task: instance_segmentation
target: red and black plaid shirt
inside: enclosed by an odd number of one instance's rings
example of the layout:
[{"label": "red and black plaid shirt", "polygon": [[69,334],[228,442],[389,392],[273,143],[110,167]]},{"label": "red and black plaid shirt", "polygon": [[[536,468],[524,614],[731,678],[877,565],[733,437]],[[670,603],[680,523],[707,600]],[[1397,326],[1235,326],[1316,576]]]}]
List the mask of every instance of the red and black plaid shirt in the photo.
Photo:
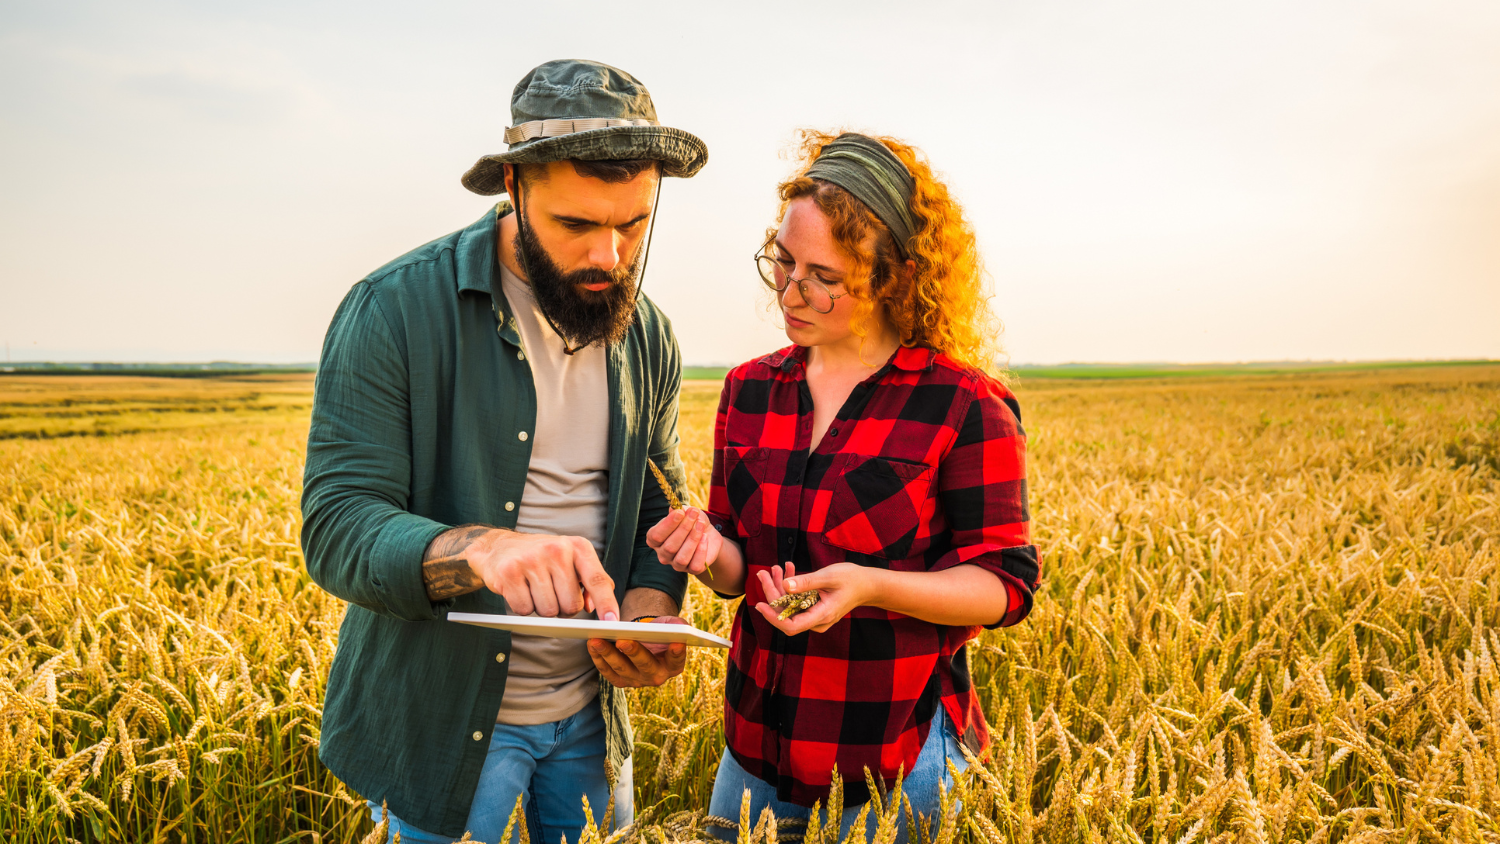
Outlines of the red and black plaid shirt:
[{"label": "red and black plaid shirt", "polygon": [[928,349],[900,348],[888,364],[855,388],[815,450],[810,451],[814,407],[804,374],[804,348],[794,346],[740,366],[728,374],[717,414],[709,513],[715,527],[742,546],[748,566],[747,594],[734,622],[726,685],[725,729],[728,748],[745,770],[776,786],[779,799],[805,805],[827,796],[835,763],[852,801],[866,800],[865,767],[893,783],[899,768],[910,773],[940,702],[967,747],[977,754],[988,744],[988,732],[970,677],[964,644],[978,635],[979,627],[948,627],[871,607],[857,608],[827,631],[787,637],[752,608],[765,598],[755,573],[790,560],[801,574],[843,561],[900,571],[937,571],[968,563],[991,571],[1007,585],[1010,609],[993,626],[1015,624],[1029,612],[1041,568],[1030,539],[1022,428],[1016,399],[1000,382]]}]

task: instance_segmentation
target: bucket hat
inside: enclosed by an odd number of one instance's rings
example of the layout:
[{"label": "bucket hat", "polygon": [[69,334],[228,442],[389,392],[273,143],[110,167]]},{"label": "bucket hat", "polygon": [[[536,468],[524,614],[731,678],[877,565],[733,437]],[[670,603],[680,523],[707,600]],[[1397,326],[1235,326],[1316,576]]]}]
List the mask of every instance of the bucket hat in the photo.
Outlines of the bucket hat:
[{"label": "bucket hat", "polygon": [[511,102],[512,125],[505,132],[507,152],[481,157],[461,180],[466,189],[485,196],[504,192],[503,165],[570,160],[652,159],[662,162],[664,175],[687,178],[695,174],[708,159],[705,142],[685,131],[660,125],[650,95],[645,86],[627,72],[598,62],[568,59],[550,61],[531,70],[515,87]]}]

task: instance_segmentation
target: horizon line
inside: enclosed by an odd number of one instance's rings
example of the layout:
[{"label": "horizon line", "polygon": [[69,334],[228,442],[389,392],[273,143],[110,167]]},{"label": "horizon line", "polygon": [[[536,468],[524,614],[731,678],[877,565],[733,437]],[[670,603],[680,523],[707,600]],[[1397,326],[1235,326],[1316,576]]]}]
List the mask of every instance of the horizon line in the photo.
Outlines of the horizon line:
[{"label": "horizon line", "polygon": [[[1190,368],[1223,367],[1414,364],[1475,364],[1500,363],[1500,359],[1479,357],[1429,357],[1425,358],[1356,358],[1296,359],[1290,358],[1192,362],[1161,360],[1109,361],[1013,362],[1006,364],[1006,369],[1049,368],[1070,368],[1179,367]],[[0,371],[41,368],[88,368],[92,367],[148,369],[152,368],[175,369],[248,369],[317,370],[319,361],[273,363],[262,361],[215,359],[194,361],[131,361],[109,360],[73,361],[65,360],[12,361],[0,364]],[[683,364],[682,369],[728,369],[743,363],[696,362]]]}]

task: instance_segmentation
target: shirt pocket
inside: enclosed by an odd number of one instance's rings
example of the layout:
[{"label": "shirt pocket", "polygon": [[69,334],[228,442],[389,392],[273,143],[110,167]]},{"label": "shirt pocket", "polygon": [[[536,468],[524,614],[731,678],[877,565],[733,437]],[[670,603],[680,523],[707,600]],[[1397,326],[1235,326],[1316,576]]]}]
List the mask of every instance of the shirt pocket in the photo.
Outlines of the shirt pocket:
[{"label": "shirt pocket", "polygon": [[762,489],[769,450],[765,448],[751,447],[725,446],[722,451],[725,492],[740,535],[747,538],[759,535],[763,521],[763,494]]},{"label": "shirt pocket", "polygon": [[912,554],[914,543],[920,531],[921,515],[930,492],[935,467],[885,458],[848,455],[833,489],[823,535],[824,542],[846,550],[891,560],[904,559]]}]

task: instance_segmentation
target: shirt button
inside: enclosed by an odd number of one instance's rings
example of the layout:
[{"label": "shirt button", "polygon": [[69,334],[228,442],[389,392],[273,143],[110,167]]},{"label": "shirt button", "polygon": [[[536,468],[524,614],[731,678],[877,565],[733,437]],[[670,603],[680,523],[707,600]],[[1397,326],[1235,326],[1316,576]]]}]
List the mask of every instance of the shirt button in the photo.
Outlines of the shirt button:
[{"label": "shirt button", "polygon": [[524,431],[522,431],[517,434],[520,441],[525,441],[528,439],[528,433]]},{"label": "shirt button", "polygon": [[504,506],[506,511],[512,511],[516,508],[514,502],[507,501]]},{"label": "shirt button", "polygon": [[497,653],[495,659],[497,663],[504,663],[506,659],[506,654],[502,652],[503,653]]},{"label": "shirt button", "polygon": [[517,351],[517,359],[522,361],[526,360],[524,351]]},{"label": "shirt button", "polygon": [[473,740],[478,741],[482,740],[483,736],[482,731],[475,731],[472,735]]},{"label": "shirt button", "polygon": [[829,429],[829,435],[837,437],[840,430],[836,427]]}]

